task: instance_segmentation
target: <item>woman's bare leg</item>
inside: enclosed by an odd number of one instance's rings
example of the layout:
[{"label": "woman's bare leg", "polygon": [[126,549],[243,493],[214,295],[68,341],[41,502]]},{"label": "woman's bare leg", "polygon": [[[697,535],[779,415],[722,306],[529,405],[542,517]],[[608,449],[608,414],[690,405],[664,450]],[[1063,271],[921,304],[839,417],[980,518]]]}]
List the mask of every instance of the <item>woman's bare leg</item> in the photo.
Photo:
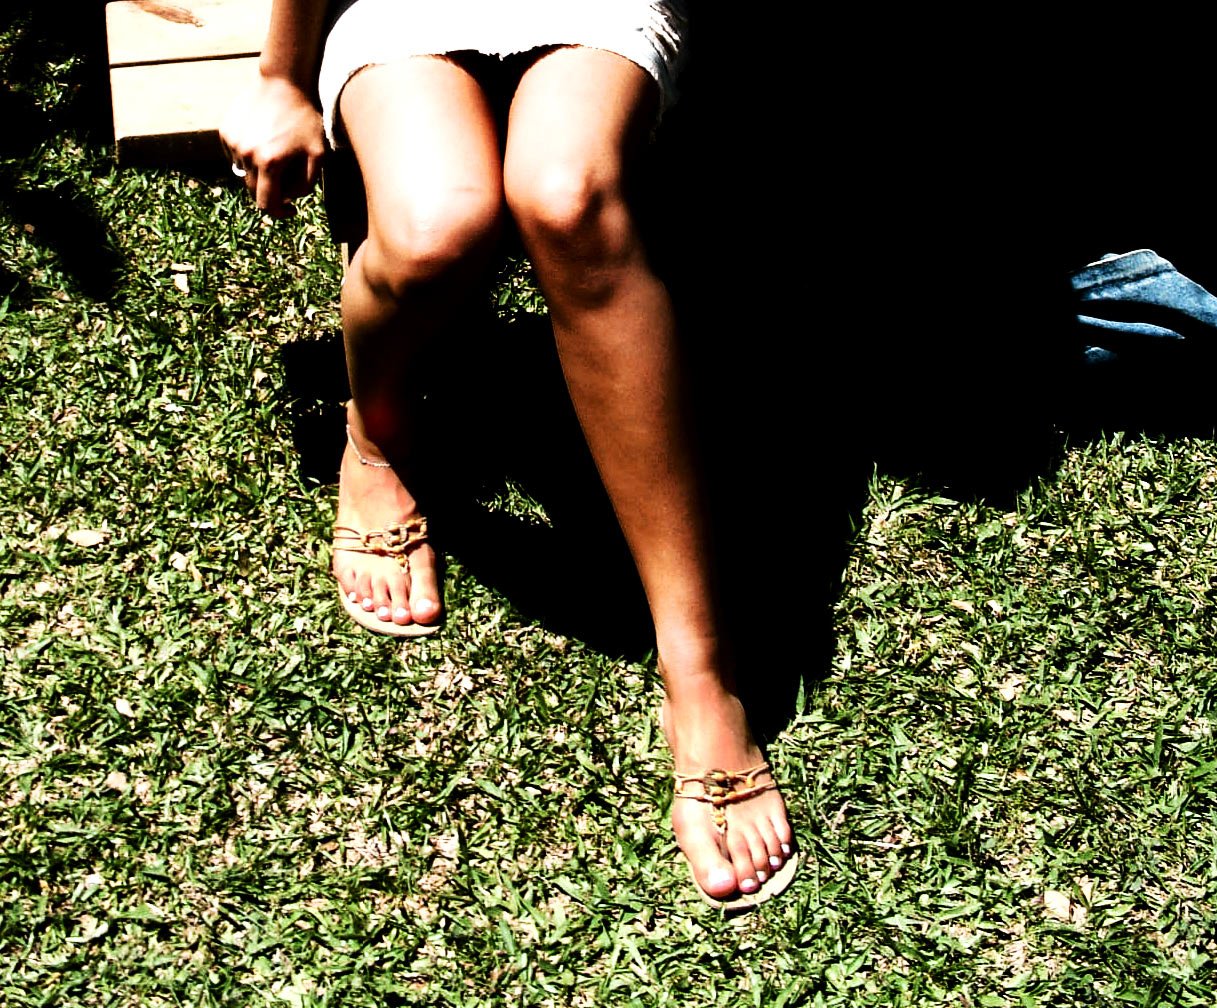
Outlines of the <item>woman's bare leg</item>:
[{"label": "woman's bare leg", "polygon": [[[349,81],[340,100],[341,119],[359,163],[366,189],[369,230],[348,268],[342,291],[343,330],[352,399],[348,409],[350,439],[341,464],[337,525],[360,530],[379,529],[417,516],[420,508],[412,490],[420,435],[416,430],[419,353],[449,325],[462,300],[473,294],[497,239],[503,213],[499,144],[493,120],[477,81],[456,63],[441,57],[420,57],[362,70]],[[437,583],[435,551],[428,543],[413,549],[408,574],[391,558],[335,550],[333,570],[346,597],[386,624],[434,623],[441,613],[442,585]]]},{"label": "woman's bare leg", "polygon": [[[739,700],[714,601],[707,516],[688,426],[686,382],[678,361],[673,310],[666,290],[649,265],[628,197],[628,165],[643,147],[656,109],[653,82],[635,64],[599,49],[563,48],[543,56],[524,74],[511,109],[504,172],[505,193],[548,302],[568,387],[591,450],[640,573],[654,622],[666,697],[665,726],[678,772],[702,774],[708,769],[743,770],[763,762]],[[676,800],[673,809],[674,830],[702,888],[717,898],[752,893],[787,859],[793,839],[781,795],[775,790],[729,807],[726,848],[721,847],[706,804]]]}]

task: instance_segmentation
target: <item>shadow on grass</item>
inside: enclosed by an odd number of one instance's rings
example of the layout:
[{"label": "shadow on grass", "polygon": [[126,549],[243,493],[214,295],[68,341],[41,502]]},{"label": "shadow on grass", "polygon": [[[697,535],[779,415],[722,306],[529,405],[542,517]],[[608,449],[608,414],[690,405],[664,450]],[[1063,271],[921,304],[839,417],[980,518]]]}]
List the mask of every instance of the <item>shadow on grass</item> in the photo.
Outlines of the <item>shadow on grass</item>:
[{"label": "shadow on grass", "polygon": [[[38,145],[71,130],[86,142],[107,145],[113,140],[105,27],[105,0],[67,0],[55,4],[37,0],[11,0],[0,9],[0,34],[8,36],[0,80],[0,109],[6,126],[0,139],[0,157],[22,157],[32,152]],[[70,60],[77,60],[67,73],[62,66]]]},{"label": "shadow on grass", "polygon": [[669,281],[697,358],[717,498],[737,520],[724,538],[737,569],[726,580],[740,596],[749,658],[758,661],[756,688],[776,726],[800,685],[815,685],[833,648],[828,619],[872,467],[958,498],[1010,509],[1024,491],[1056,473],[1066,447],[1114,430],[1168,435],[1211,432],[1215,411],[1206,388],[1216,354],[1201,345],[1179,355],[1158,344],[1108,370],[1085,368],[1070,301],[1068,275],[1103,254],[1161,241],[1167,258],[1204,263],[1190,253],[1206,236],[1191,221],[1166,228],[1152,191],[1139,200],[1118,173],[1110,175],[1110,200],[1093,204],[1080,197],[1072,173],[1103,154],[1084,142],[1067,147],[1075,161],[1036,160],[1047,141],[1035,131],[1046,121],[1058,125],[1061,139],[1077,140],[1057,94],[1006,93],[1007,77],[994,74],[992,107],[979,123],[970,97],[923,66],[919,49],[907,49],[917,67],[877,104],[867,99],[868,82],[903,64],[866,55],[847,73],[809,67],[800,33],[772,41],[762,73],[739,73],[736,28],[728,13],[705,10],[679,104],[668,113],[658,150],[656,255]]},{"label": "shadow on grass", "polygon": [[[112,241],[108,227],[92,204],[82,196],[72,182],[63,182],[51,188],[30,188],[21,184],[0,166],[0,205],[16,224],[25,229],[31,239],[53,252],[61,267],[83,294],[94,300],[107,300],[115,293],[122,277],[123,261]],[[13,275],[14,303],[20,304],[29,297],[29,283],[24,277]],[[5,277],[0,273],[0,293],[5,285]]]},{"label": "shadow on grass", "polygon": [[[610,655],[639,660],[654,646],[646,606],[634,569],[565,392],[546,318],[507,325],[480,318],[454,337],[432,365],[438,377],[428,395],[428,430],[434,433],[427,464],[429,489],[426,506],[437,541],[478,580],[503,594],[522,615],[556,633],[575,637]],[[344,444],[342,402],[348,394],[339,335],[322,342],[288,344],[282,349],[289,392],[298,406],[292,419],[304,476],[333,484]],[[550,522],[543,524],[487,507],[485,501],[510,483],[541,506]]]},{"label": "shadow on grass", "polygon": [[[734,22],[706,10],[697,41],[702,58],[688,66],[681,102],[667,113],[655,155],[652,251],[677,303],[693,369],[729,617],[754,720],[763,737],[780,730],[793,714],[798,693],[826,675],[833,650],[832,610],[873,467],[938,488],[948,495],[1011,508],[1020,493],[1055,471],[1066,445],[1105,430],[1204,431],[1207,408],[1200,381],[1176,360],[1103,372],[1080,369],[1080,342],[1054,280],[1083,265],[1032,184],[1018,190],[1033,212],[984,188],[1012,175],[1006,146],[996,143],[997,161],[892,158],[892,151],[925,150],[922,109],[907,95],[884,111],[849,91],[866,77],[840,79],[822,91],[808,84],[805,54],[769,54],[763,74],[739,74]],[[435,517],[449,550],[488,584],[502,591],[525,616],[613,655],[641,656],[651,645],[650,627],[636,577],[567,402],[548,332],[538,325],[472,331],[455,360],[459,381],[435,395],[446,501]],[[475,506],[481,492],[510,478],[544,507],[553,525],[536,526]],[[331,480],[341,448],[341,415],[301,417],[302,441],[325,447],[327,461],[309,470]],[[845,99],[815,102],[815,115],[799,120],[794,96],[838,93]],[[1024,123],[999,102],[992,123],[995,138]],[[955,137],[945,114],[930,139]],[[342,370],[335,351],[324,368]]]},{"label": "shadow on grass", "polygon": [[[455,337],[434,367],[443,377],[429,394],[430,430],[437,432],[429,467],[432,492],[427,507],[438,540],[478,580],[502,593],[523,617],[615,657],[639,660],[654,648],[653,632],[641,586],[566,393],[547,318],[527,316],[513,323],[477,320]],[[799,687],[825,673],[832,653],[831,608],[858,512],[865,500],[870,464],[855,444],[828,429],[809,433],[801,399],[782,393],[762,362],[738,363],[690,346],[700,396],[699,411],[711,505],[722,554],[727,622],[743,672],[744,693],[759,734],[770,738],[793,716]],[[343,399],[348,395],[338,334],[323,342],[286,344],[282,350],[290,396],[297,404],[292,425],[304,476],[332,484],[343,448]],[[510,482],[544,509],[548,525],[487,508],[483,501]]]},{"label": "shadow on grass", "polygon": [[[29,172],[38,173],[40,153],[69,135],[86,144],[108,146],[113,139],[105,37],[104,4],[101,0],[77,0],[64,4],[21,2],[6,4],[0,15],[0,32],[8,41],[0,69],[0,121],[5,122],[0,141],[0,210],[29,235],[29,240],[47,247],[84,295],[101,301],[115,294],[123,263],[110,238],[104,217],[71,180],[32,185],[22,178]],[[29,298],[26,278],[0,276],[0,290],[9,286],[15,304]],[[76,58],[77,62],[66,74],[59,65]]]}]

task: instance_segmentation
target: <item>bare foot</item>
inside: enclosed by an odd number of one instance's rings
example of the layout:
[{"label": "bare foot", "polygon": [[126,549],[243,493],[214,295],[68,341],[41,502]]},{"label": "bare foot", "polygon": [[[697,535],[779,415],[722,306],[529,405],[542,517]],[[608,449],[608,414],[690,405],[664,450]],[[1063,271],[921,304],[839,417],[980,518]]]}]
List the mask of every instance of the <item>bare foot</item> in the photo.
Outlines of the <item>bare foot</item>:
[{"label": "bare foot", "polygon": [[403,567],[395,557],[337,548],[358,543],[347,529],[360,533],[388,529],[396,524],[408,525],[419,516],[417,503],[379,451],[363,439],[352,422],[340,470],[333,571],[352,616],[368,628],[391,634],[426,633],[437,627],[441,609],[435,550],[427,541],[407,548],[408,567]]},{"label": "bare foot", "polygon": [[[712,902],[730,902],[742,897],[760,900],[781,890],[766,891],[778,882],[774,879],[793,858],[793,834],[779,790],[771,788],[722,806],[726,824],[725,834],[715,828],[715,809],[709,802],[678,797],[673,800],[672,825],[678,843],[688,861],[695,881]],[[765,760],[748,727],[742,705],[714,676],[678,684],[668,675],[668,699],[664,702],[663,727],[673,754],[676,773],[700,778],[713,769],[735,774],[763,765]],[[680,790],[687,795],[704,795],[707,789],[699,782],[692,782]],[[774,783],[772,775],[767,771],[756,774],[754,783],[761,787]],[[788,880],[786,872],[780,884]]]}]

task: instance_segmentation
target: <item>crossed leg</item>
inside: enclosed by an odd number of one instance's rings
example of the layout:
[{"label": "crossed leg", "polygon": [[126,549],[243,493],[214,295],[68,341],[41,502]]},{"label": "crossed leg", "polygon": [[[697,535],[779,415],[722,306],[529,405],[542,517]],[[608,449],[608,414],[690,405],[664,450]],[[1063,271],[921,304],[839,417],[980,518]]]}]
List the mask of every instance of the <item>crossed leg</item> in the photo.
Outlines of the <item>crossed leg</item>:
[{"label": "crossed leg", "polygon": [[[349,438],[341,463],[337,526],[360,532],[416,522],[420,515],[417,486],[419,449],[417,414],[420,354],[447,328],[463,301],[475,293],[503,221],[500,148],[492,115],[478,82],[457,63],[442,57],[421,57],[365,68],[347,83],[340,100],[341,119],[365,180],[369,233],[352,259],[342,289],[343,332],[352,398],[348,407]],[[426,542],[409,547],[408,568],[389,557],[335,548],[334,573],[348,602],[367,614],[363,625],[389,633],[420,632],[438,623],[443,595],[433,546]],[[352,542],[350,535],[338,534],[335,547]]]},{"label": "crossed leg", "polygon": [[[711,769],[744,770],[764,761],[739,700],[714,598],[708,520],[689,427],[685,381],[678,358],[674,314],[667,290],[650,267],[630,201],[631,169],[640,154],[656,110],[653,81],[633,63],[600,49],[560,48],[542,57],[523,74],[510,113],[504,168],[504,192],[546,298],[568,387],[591,451],[639,571],[653,619],[666,695],[664,725],[678,773],[700,775]],[[791,858],[792,834],[781,795],[775,788],[726,807],[726,838],[716,830],[710,809],[700,801],[675,801],[672,814],[674,832],[701,889],[716,900],[756,894]]]}]

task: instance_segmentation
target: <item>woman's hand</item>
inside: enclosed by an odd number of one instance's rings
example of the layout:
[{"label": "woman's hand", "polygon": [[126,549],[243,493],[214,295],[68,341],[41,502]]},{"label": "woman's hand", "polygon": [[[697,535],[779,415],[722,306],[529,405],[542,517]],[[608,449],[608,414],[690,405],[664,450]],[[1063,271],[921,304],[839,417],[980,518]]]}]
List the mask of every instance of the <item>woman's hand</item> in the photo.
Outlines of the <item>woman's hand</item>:
[{"label": "woman's hand", "polygon": [[220,130],[220,138],[237,174],[242,176],[259,209],[277,219],[292,214],[291,201],[306,194],[316,182],[325,148],[321,116],[307,94],[296,85],[284,79],[263,77],[254,94],[238,103],[229,113]]}]

